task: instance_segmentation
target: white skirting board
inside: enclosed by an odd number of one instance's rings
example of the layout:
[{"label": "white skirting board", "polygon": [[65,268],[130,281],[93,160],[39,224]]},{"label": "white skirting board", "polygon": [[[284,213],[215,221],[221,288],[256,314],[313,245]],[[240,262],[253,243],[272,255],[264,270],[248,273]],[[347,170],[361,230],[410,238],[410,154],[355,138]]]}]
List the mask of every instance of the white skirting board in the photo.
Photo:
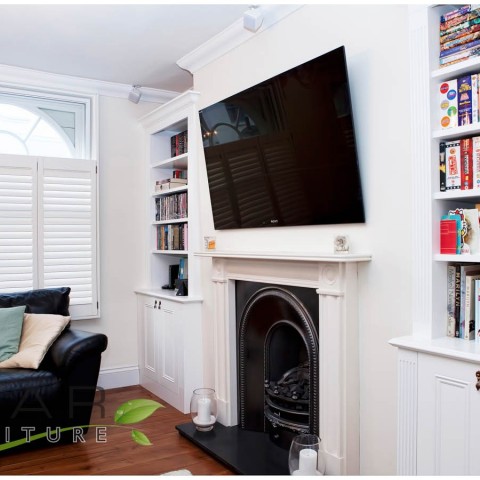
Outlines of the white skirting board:
[{"label": "white skirting board", "polygon": [[138,366],[127,366],[125,367],[109,368],[101,369],[99,375],[97,386],[104,389],[109,389],[130,386],[139,384],[139,371]]}]

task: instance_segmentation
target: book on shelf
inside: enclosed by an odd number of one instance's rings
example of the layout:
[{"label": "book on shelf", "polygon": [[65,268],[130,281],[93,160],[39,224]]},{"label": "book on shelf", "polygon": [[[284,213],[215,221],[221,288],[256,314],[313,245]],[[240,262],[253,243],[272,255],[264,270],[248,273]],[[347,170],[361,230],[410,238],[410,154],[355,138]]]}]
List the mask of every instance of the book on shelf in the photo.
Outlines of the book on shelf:
[{"label": "book on shelf", "polygon": [[456,218],[452,218],[453,216],[446,215],[441,218],[440,224],[440,254],[457,254],[459,245],[459,222]]},{"label": "book on shelf", "polygon": [[462,51],[469,50],[473,49],[480,46],[480,39],[477,39],[470,42],[447,49],[449,50],[444,50],[440,52],[440,59],[455,54],[461,53]]},{"label": "book on shelf", "polygon": [[477,208],[470,209],[458,208],[454,210],[449,210],[448,215],[456,215],[460,216],[461,222],[461,239],[460,241],[461,245],[460,254],[475,254],[480,253],[479,212]]},{"label": "book on shelf", "polygon": [[439,86],[438,95],[439,117],[439,122],[442,129],[456,127],[458,124],[458,105],[457,84],[456,80],[442,82]]},{"label": "book on shelf", "polygon": [[467,274],[465,281],[465,297],[464,316],[460,328],[460,332],[461,338],[468,340],[473,340],[475,336],[475,283],[476,280],[480,280],[480,273],[478,274]]},{"label": "book on shelf", "polygon": [[446,172],[446,190],[461,189],[461,159],[460,140],[454,140],[445,142],[446,164],[447,171]]},{"label": "book on shelf", "polygon": [[459,7],[442,15],[440,18],[440,23],[444,23],[452,19],[466,14],[470,12],[471,10],[471,5],[467,4]]},{"label": "book on shelf", "polygon": [[447,268],[447,336],[451,337],[455,337],[455,289],[456,267],[455,265],[448,265]]},{"label": "book on shelf", "polygon": [[464,21],[458,24],[446,29],[440,30],[440,39],[453,35],[457,33],[464,34],[464,32],[468,32],[470,28],[480,24],[480,18],[478,17],[472,19]]},{"label": "book on shelf", "polygon": [[172,175],[173,178],[176,179],[187,179],[188,177],[188,172],[189,171],[185,170],[175,169],[177,170],[173,170]]},{"label": "book on shelf", "polygon": [[472,137],[472,178],[473,188],[476,189],[480,188],[480,136]]},{"label": "book on shelf", "polygon": [[480,17],[477,22],[472,24],[464,25],[464,26],[449,33],[445,33],[440,36],[440,44],[442,45],[446,43],[475,33],[480,32]]},{"label": "book on shelf", "polygon": [[458,105],[458,126],[468,125],[472,124],[472,80],[471,75],[468,75],[458,78],[457,83]]},{"label": "book on shelf", "polygon": [[477,8],[471,8],[469,11],[461,15],[457,15],[453,17],[440,22],[440,32],[448,32],[452,28],[465,22],[472,21],[480,16],[480,10]]},{"label": "book on shelf", "polygon": [[446,191],[446,146],[445,142],[440,142],[439,147],[439,179],[440,183],[439,188],[440,191]]},{"label": "book on shelf", "polygon": [[186,250],[187,248],[185,238],[186,224],[167,224],[165,225],[157,225],[157,250],[173,251],[178,250]]},{"label": "book on shelf", "polygon": [[155,203],[156,221],[172,220],[186,218],[188,217],[188,201],[186,192],[182,192],[174,194],[155,198]]},{"label": "book on shelf", "polygon": [[[469,323],[466,324],[466,318],[469,322],[470,312],[466,313],[467,305],[467,289],[471,297],[471,285],[467,281],[467,277],[475,276],[480,276],[480,265],[460,265],[460,301],[459,318],[455,320],[458,325],[458,332],[456,330],[456,338],[458,333],[458,338],[466,338],[466,328],[469,332]],[[471,298],[469,299],[468,309],[470,307]]]},{"label": "book on shelf", "polygon": [[455,33],[456,37],[446,41],[441,40],[441,44],[440,48],[442,52],[456,46],[461,45],[480,39],[480,27],[476,30],[468,33],[463,32],[459,32]]},{"label": "book on shelf", "polygon": [[476,342],[480,344],[480,280],[476,279],[474,282],[475,307],[475,312],[474,316],[475,320],[474,325],[474,337]]},{"label": "book on shelf", "polygon": [[171,137],[171,156],[174,157],[188,152],[188,131],[184,131]]},{"label": "book on shelf", "polygon": [[155,187],[155,192],[159,192],[164,190],[168,190],[185,186],[188,184],[188,179],[184,178],[170,178],[162,180],[156,182]]},{"label": "book on shelf", "polygon": [[[462,218],[459,214],[449,213],[449,214],[442,216],[440,225],[441,229],[441,236],[442,238],[442,223],[445,219],[445,221],[452,221],[455,223],[448,223],[444,228],[448,228],[449,231],[455,224],[455,252],[451,252],[451,254],[456,254],[461,255],[462,239],[462,228],[463,224],[462,222]],[[441,254],[442,252],[442,239],[440,237],[441,247]],[[450,241],[453,241],[453,238],[450,238]],[[444,240],[448,243],[447,239]]]},{"label": "book on shelf", "polygon": [[473,188],[473,176],[472,172],[473,168],[472,161],[472,138],[462,138],[460,141],[461,165],[461,190],[469,190]]}]

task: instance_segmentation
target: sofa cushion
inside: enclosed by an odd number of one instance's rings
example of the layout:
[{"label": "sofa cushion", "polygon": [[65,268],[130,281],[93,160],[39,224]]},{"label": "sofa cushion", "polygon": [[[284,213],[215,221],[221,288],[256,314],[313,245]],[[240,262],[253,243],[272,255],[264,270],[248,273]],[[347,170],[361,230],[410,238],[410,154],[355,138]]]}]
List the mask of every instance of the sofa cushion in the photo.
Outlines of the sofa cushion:
[{"label": "sofa cushion", "polygon": [[24,316],[25,306],[17,306],[19,307],[0,308],[0,328],[1,332],[0,339],[0,362],[6,360],[18,352],[21,335]]},{"label": "sofa cushion", "polygon": [[0,308],[12,307],[26,305],[26,313],[43,313],[69,316],[69,301],[70,287],[60,287],[58,288],[50,288],[10,293],[0,294]]},{"label": "sofa cushion", "polygon": [[22,368],[37,369],[44,357],[47,351],[68,324],[70,320],[69,316],[42,314],[35,314],[25,313],[24,317],[22,333],[18,352],[6,360],[0,363],[0,368]]},{"label": "sofa cushion", "polygon": [[20,404],[25,405],[42,402],[49,403],[59,394],[61,382],[53,373],[46,371],[23,369],[0,369],[0,408],[8,406],[15,407]]}]

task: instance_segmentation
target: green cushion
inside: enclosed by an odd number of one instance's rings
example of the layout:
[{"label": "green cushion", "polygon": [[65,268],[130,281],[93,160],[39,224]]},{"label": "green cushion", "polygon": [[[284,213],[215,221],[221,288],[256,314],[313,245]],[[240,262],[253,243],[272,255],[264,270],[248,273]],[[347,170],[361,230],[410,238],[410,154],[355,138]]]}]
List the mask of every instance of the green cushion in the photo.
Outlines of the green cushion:
[{"label": "green cushion", "polygon": [[0,308],[0,361],[3,361],[9,358],[18,352],[19,345],[21,336],[24,316],[26,306],[17,306],[19,307],[4,308]]}]

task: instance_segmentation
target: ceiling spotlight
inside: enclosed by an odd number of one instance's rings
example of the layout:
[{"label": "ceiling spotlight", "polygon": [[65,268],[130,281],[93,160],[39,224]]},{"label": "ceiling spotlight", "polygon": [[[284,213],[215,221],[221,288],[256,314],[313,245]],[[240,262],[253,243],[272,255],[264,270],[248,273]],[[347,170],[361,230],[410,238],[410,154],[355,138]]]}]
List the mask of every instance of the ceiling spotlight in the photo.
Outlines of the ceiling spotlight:
[{"label": "ceiling spotlight", "polygon": [[141,86],[139,85],[134,85],[129,93],[128,98],[128,100],[136,104],[138,104],[142,94],[140,91]]},{"label": "ceiling spotlight", "polygon": [[263,15],[260,8],[257,6],[252,6],[243,14],[243,24],[244,28],[254,33],[261,27],[263,20]]}]

